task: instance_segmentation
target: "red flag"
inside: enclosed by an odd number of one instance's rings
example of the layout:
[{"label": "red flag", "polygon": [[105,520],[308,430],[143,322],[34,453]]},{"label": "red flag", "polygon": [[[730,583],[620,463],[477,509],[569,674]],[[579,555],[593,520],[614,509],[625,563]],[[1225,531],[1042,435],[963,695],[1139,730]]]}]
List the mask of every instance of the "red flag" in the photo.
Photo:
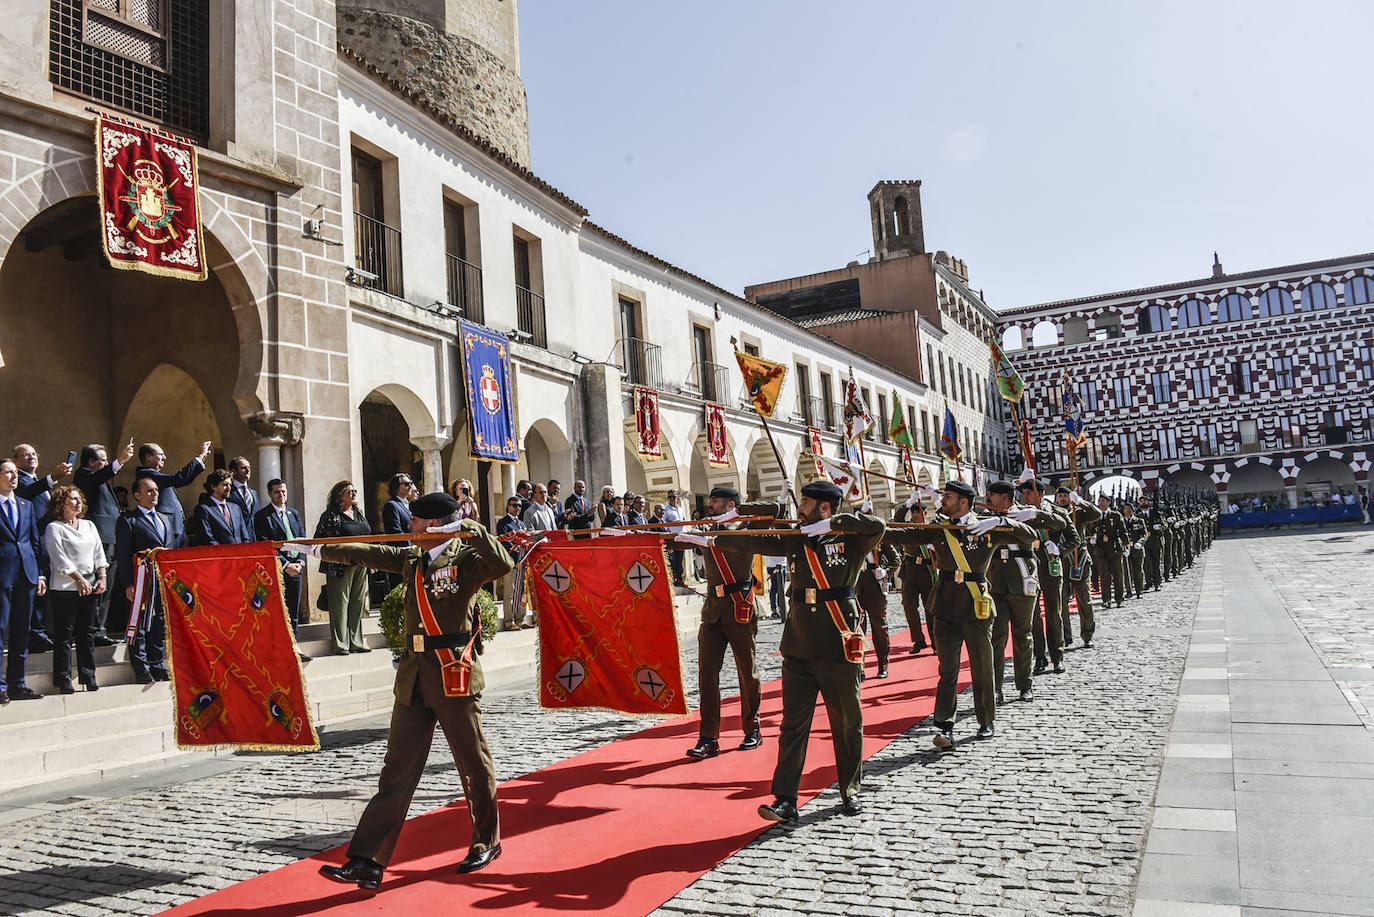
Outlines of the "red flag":
[{"label": "red flag", "polygon": [[816,476],[822,479],[829,479],[825,466],[820,459],[823,454],[823,444],[821,432],[814,428],[808,428],[807,432],[810,451],[813,457]]},{"label": "red flag", "polygon": [[635,386],[633,390],[637,432],[637,450],[639,455],[651,458],[663,458],[660,441],[659,412],[658,392],[651,389]]},{"label": "red flag", "polygon": [[319,742],[310,715],[300,667],[284,601],[276,552],[270,542],[157,551],[153,556],[165,611],[174,696],[174,717],[179,748],[239,747],[254,750],[318,750]]},{"label": "red flag", "polygon": [[705,402],[706,461],[709,467],[722,468],[730,467],[728,447],[725,424],[725,409],[722,405],[712,402]]},{"label": "red flag", "polygon": [[540,706],[552,709],[601,708],[631,714],[677,715],[687,713],[670,581],[662,539],[655,535],[630,535],[539,544],[527,564],[538,608],[540,647]]}]

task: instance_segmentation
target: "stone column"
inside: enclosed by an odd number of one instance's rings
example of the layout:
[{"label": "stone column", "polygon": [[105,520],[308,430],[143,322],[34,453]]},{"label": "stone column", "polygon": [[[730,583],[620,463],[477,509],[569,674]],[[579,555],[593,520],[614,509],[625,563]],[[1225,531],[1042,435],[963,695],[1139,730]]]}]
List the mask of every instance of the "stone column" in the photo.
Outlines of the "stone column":
[{"label": "stone column", "polygon": [[411,442],[422,451],[423,462],[424,489],[426,493],[444,490],[446,486],[441,451],[451,440],[452,436],[412,437]]},{"label": "stone column", "polygon": [[1299,507],[1299,502],[1296,482],[1289,484],[1285,484],[1285,491],[1287,498],[1289,507],[1295,509]]},{"label": "stone column", "polygon": [[[267,481],[282,477],[282,447],[299,443],[303,432],[304,422],[300,415],[280,413],[264,413],[248,419],[248,424],[254,435],[254,443],[257,448],[257,463],[255,476],[259,482],[261,505],[265,505],[270,501],[266,491]],[[297,495],[298,500],[303,495]]]}]

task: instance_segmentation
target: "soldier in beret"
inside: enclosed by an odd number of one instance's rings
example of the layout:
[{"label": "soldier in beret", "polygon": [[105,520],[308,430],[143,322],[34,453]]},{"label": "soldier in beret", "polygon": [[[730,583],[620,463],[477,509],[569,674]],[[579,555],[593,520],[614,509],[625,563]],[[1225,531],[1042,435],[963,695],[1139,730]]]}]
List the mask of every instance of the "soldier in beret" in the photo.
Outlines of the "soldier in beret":
[{"label": "soldier in beret", "polygon": [[988,567],[988,586],[996,611],[991,634],[992,656],[994,664],[996,701],[1002,704],[1006,646],[1010,635],[1013,651],[1014,682],[1022,702],[1030,702],[1033,697],[1032,687],[1033,621],[1038,609],[1040,582],[1038,577],[1036,552],[1044,538],[1062,531],[1068,522],[1047,506],[1035,507],[1013,502],[1015,487],[1010,481],[994,481],[987,486],[987,503],[992,510],[1031,527],[1037,536],[1033,541],[1001,546],[994,552]]},{"label": "soldier in beret", "polygon": [[475,520],[457,518],[458,502],[448,494],[437,491],[412,502],[410,532],[423,535],[433,525],[471,536],[402,547],[373,544],[285,545],[284,549],[306,552],[324,561],[359,564],[401,576],[407,587],[405,602],[405,652],[398,666],[388,745],[377,791],[365,809],[348,848],[348,860],[342,867],[325,866],[319,871],[331,880],[376,890],[391,857],[416,788],[424,770],[436,723],[442,726],[461,777],[474,828],[468,855],[457,867],[461,874],[481,869],[501,854],[494,765],[482,731],[480,698],[484,683],[479,660],[482,623],[475,598],[479,589],[510,571],[515,564],[506,549]]},{"label": "soldier in beret", "polygon": [[1090,640],[1094,630],[1094,616],[1090,585],[1092,565],[1091,554],[1088,547],[1097,523],[1102,517],[1102,512],[1075,492],[1061,486],[1057,491],[1055,500],[1058,506],[1072,517],[1075,530],[1082,533],[1082,543],[1075,543],[1063,583],[1062,600],[1062,611],[1064,646],[1073,643],[1070,611],[1070,598],[1076,599],[1081,628],[1085,641]]}]

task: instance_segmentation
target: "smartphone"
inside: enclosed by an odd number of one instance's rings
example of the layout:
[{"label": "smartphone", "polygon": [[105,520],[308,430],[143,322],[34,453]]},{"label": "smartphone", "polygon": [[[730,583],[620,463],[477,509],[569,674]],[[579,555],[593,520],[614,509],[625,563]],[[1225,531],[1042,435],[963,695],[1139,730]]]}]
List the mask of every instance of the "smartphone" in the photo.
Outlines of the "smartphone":
[{"label": "smartphone", "polygon": [[73,450],[68,453],[66,463],[71,467],[75,468],[77,460],[78,454],[77,450]]}]

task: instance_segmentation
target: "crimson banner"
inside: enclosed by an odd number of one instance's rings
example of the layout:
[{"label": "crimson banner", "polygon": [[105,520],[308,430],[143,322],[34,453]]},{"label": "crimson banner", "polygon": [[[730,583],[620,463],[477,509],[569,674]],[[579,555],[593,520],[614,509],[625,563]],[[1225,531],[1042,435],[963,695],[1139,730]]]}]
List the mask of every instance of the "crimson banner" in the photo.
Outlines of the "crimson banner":
[{"label": "crimson banner", "polygon": [[663,457],[660,436],[658,392],[636,385],[633,389],[633,398],[636,418],[637,438],[637,451],[640,456],[658,459]]},{"label": "crimson banner", "polygon": [[206,280],[207,274],[198,201],[198,164],[196,148],[184,140],[103,114],[96,121],[95,137],[102,245],[109,264],[115,268],[191,280]]},{"label": "crimson banner", "polygon": [[725,409],[722,405],[707,401],[705,405],[706,461],[709,467],[728,468],[730,464],[725,422]]},{"label": "crimson banner", "polygon": [[823,444],[821,432],[814,428],[808,428],[807,432],[810,450],[815,464],[815,470],[816,476],[826,480],[829,476],[824,465],[821,460],[823,453]]},{"label": "crimson banner", "polygon": [[670,579],[662,539],[655,535],[629,535],[540,543],[526,561],[538,611],[540,647],[540,704],[549,709],[601,708],[634,715],[674,715],[687,713]]},{"label": "crimson banner", "polygon": [[307,751],[319,749],[283,596],[276,553],[271,542],[263,542],[157,551],[152,556],[165,610],[178,748],[236,747],[254,750]]}]

